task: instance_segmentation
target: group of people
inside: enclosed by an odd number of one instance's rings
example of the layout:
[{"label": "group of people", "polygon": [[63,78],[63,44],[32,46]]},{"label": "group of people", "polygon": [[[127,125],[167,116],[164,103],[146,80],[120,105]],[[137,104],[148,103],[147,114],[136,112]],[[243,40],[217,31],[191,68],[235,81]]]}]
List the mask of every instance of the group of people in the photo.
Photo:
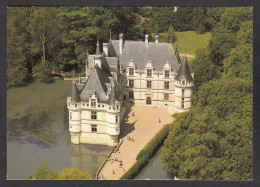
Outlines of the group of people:
[{"label": "group of people", "polygon": [[134,142],[133,136],[132,138],[129,136],[127,136],[127,140],[130,141]]}]

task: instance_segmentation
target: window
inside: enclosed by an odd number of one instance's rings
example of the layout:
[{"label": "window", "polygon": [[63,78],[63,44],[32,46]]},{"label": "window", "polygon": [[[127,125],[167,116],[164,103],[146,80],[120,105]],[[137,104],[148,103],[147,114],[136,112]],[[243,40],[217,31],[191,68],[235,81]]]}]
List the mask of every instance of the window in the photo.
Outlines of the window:
[{"label": "window", "polygon": [[133,99],[134,97],[134,96],[133,92],[129,92],[129,98]]},{"label": "window", "polygon": [[165,82],[164,88],[167,89],[169,89],[169,82]]},{"label": "window", "polygon": [[129,75],[134,75],[134,68],[129,68]]},{"label": "window", "polygon": [[96,106],[96,100],[95,99],[91,99],[91,106],[94,107]]},{"label": "window", "polygon": [[70,111],[70,119],[72,119],[72,113]]},{"label": "window", "polygon": [[147,105],[151,105],[152,102],[150,97],[147,97],[146,102]]},{"label": "window", "polygon": [[169,100],[169,94],[167,93],[168,94],[164,94],[164,100]]},{"label": "window", "polygon": [[184,97],[184,89],[182,89],[182,97]]},{"label": "window", "polygon": [[169,70],[166,70],[165,73],[165,78],[169,78]]},{"label": "window", "polygon": [[119,116],[116,116],[116,122],[117,124],[119,120]]},{"label": "window", "polygon": [[184,108],[184,98],[182,98],[181,107],[182,108]]},{"label": "window", "polygon": [[95,111],[91,111],[91,119],[97,119],[97,113]]},{"label": "window", "polygon": [[91,125],[91,131],[93,132],[97,132],[97,125]]},{"label": "window", "polygon": [[129,80],[129,87],[132,88],[134,87],[134,80]]},{"label": "window", "polygon": [[147,81],[147,88],[151,88],[152,86],[152,81]]},{"label": "window", "polygon": [[152,75],[152,70],[151,69],[147,69],[147,77],[151,77]]},{"label": "window", "polygon": [[84,106],[85,106],[84,102],[83,105]]},{"label": "window", "polygon": [[117,109],[119,109],[119,105],[117,105]]},{"label": "window", "polygon": [[104,105],[102,105],[102,108],[104,108]]},{"label": "window", "polygon": [[77,104],[75,104],[75,107],[77,107]]}]

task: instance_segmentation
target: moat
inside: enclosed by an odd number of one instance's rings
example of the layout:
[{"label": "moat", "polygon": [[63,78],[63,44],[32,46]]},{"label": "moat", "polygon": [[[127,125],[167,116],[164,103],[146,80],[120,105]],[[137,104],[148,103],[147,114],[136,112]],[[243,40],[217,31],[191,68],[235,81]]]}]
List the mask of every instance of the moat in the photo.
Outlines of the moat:
[{"label": "moat", "polygon": [[[86,145],[73,145],[70,141],[70,135],[68,131],[68,116],[66,106],[66,97],[69,95],[71,86],[71,81],[56,80],[54,83],[48,84],[44,84],[37,81],[25,87],[17,88],[12,88],[7,90],[7,179],[25,179],[32,174],[38,168],[38,164],[48,160],[49,168],[57,171],[62,169],[62,167],[75,167],[94,176],[107,155],[112,149],[106,146]],[[154,157],[150,160],[148,164],[135,179],[172,179],[172,176],[169,175],[161,169],[160,156],[160,151],[158,151]],[[46,145],[34,138],[34,131],[45,128],[52,128],[58,133],[58,141],[53,147]]]}]

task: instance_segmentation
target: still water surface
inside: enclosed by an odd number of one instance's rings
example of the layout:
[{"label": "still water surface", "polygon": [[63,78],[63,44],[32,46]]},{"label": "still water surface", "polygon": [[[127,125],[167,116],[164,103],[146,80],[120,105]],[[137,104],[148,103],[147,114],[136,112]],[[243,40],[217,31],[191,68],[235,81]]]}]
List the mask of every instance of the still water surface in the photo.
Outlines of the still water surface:
[{"label": "still water surface", "polygon": [[[50,169],[57,171],[62,169],[62,167],[75,167],[94,176],[108,154],[112,149],[106,146],[90,145],[75,145],[71,144],[68,128],[68,115],[66,107],[66,98],[70,93],[71,81],[56,80],[54,83],[48,84],[44,84],[39,82],[35,82],[29,86],[18,88],[12,88],[7,90],[7,179],[25,179],[31,175],[38,168],[38,164],[47,160]],[[135,179],[174,179],[171,175],[162,170],[162,165],[160,161],[161,151],[159,150]],[[47,128],[54,128],[59,136],[57,144],[52,147],[45,145],[34,138],[34,133],[41,129],[45,129]]]},{"label": "still water surface", "polygon": [[[32,174],[38,168],[38,164],[48,160],[49,168],[57,171],[62,169],[62,167],[76,167],[94,176],[104,160],[109,151],[112,149],[106,146],[86,145],[72,145],[70,142],[70,137],[68,129],[68,116],[66,108],[66,97],[70,94],[71,82],[69,81],[56,80],[55,83],[47,84],[36,82],[28,86],[19,88],[12,88],[7,90],[7,179],[25,179]],[[58,134],[59,137],[56,145],[52,147],[45,145],[34,138],[34,133],[43,128],[54,128]]]}]

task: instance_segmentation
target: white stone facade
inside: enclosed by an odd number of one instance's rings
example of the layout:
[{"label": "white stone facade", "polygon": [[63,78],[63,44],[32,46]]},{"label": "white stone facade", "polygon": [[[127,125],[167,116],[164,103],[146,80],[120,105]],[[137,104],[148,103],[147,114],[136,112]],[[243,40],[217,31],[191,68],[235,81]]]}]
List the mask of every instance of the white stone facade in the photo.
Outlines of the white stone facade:
[{"label": "white stone facade", "polygon": [[121,102],[116,102],[115,106],[110,106],[109,104],[99,103],[97,97],[93,94],[89,100],[89,102],[72,102],[70,97],[67,98],[67,107],[69,111],[69,129],[71,136],[71,142],[75,144],[85,143],[94,144],[101,144],[111,146],[116,146],[118,143],[118,139],[120,132],[120,123],[122,116],[120,116],[121,108]]}]

